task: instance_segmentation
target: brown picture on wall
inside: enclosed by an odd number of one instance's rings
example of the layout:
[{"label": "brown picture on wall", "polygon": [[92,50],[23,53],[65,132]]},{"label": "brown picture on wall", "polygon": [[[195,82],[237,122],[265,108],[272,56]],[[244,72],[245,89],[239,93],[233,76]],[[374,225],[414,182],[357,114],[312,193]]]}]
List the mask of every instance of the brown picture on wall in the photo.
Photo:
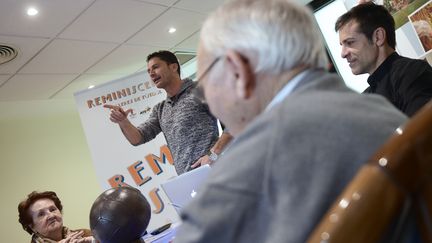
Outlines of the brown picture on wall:
[{"label": "brown picture on wall", "polygon": [[375,3],[382,5],[391,13],[395,21],[395,25],[396,29],[397,29],[409,21],[408,16],[414,12],[420,7],[424,5],[425,3],[429,1],[430,0],[374,0]]},{"label": "brown picture on wall", "polygon": [[424,50],[424,54],[431,52],[432,48],[432,0],[431,0],[422,6],[415,12],[408,16],[409,20],[417,35],[417,38],[420,42]]}]

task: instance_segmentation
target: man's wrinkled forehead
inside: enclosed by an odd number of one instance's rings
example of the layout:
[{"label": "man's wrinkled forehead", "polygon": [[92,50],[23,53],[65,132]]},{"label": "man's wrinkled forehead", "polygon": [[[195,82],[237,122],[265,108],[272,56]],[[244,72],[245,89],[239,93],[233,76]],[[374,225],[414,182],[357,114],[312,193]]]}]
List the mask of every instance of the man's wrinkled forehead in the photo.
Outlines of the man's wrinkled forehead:
[{"label": "man's wrinkled forehead", "polygon": [[360,31],[360,27],[358,22],[354,20],[352,20],[348,22],[339,29],[339,33],[340,41],[341,41],[344,39],[350,38],[359,37],[359,35],[365,35]]},{"label": "man's wrinkled forehead", "polygon": [[344,25],[343,25],[339,31],[344,30],[351,30],[349,31],[353,32],[361,34],[360,30],[360,26],[359,22],[355,19],[352,19],[349,21]]},{"label": "man's wrinkled forehead", "polygon": [[169,64],[158,57],[154,57],[150,59],[147,63],[147,71],[150,71],[148,70],[153,69],[157,67],[157,66],[164,65],[164,64],[168,65]]}]

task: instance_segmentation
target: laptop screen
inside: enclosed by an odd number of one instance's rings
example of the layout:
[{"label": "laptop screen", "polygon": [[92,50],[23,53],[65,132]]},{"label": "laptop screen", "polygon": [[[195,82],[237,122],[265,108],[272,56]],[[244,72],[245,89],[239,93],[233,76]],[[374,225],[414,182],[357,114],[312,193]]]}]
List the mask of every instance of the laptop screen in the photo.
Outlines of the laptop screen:
[{"label": "laptop screen", "polygon": [[207,178],[209,173],[211,169],[209,165],[204,165],[195,169],[173,178],[161,184],[162,189],[168,197],[178,214],[184,206],[194,197],[199,193],[199,188]]}]

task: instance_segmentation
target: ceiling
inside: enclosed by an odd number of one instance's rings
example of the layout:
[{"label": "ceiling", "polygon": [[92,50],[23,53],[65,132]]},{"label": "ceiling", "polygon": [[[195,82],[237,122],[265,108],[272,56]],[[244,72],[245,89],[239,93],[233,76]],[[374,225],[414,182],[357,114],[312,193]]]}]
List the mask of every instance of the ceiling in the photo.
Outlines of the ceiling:
[{"label": "ceiling", "polygon": [[[0,45],[9,45],[18,50],[17,58],[0,65],[0,101],[17,101],[63,99],[73,99],[73,92],[85,89],[90,85],[96,85],[146,69],[146,56],[151,52],[163,49],[185,52],[195,52],[201,24],[209,12],[221,4],[224,0],[0,0]],[[39,12],[36,16],[27,16],[26,9],[31,6],[37,8]],[[167,32],[171,26],[178,30],[172,34]]]}]

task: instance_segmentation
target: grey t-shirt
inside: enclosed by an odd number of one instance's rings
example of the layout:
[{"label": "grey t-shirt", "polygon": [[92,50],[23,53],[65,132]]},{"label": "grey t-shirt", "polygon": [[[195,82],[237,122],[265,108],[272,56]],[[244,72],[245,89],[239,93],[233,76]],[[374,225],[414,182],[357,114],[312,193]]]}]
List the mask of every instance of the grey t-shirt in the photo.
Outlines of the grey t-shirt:
[{"label": "grey t-shirt", "polygon": [[191,169],[190,165],[206,154],[214,144],[218,138],[217,119],[211,115],[207,105],[203,104],[192,95],[192,91],[196,84],[191,79],[185,79],[179,93],[173,97],[169,97],[155,106],[148,120],[137,127],[142,135],[143,139],[140,144],[145,143],[151,140],[161,132],[163,132],[169,148],[173,156],[175,168],[179,175]]}]

